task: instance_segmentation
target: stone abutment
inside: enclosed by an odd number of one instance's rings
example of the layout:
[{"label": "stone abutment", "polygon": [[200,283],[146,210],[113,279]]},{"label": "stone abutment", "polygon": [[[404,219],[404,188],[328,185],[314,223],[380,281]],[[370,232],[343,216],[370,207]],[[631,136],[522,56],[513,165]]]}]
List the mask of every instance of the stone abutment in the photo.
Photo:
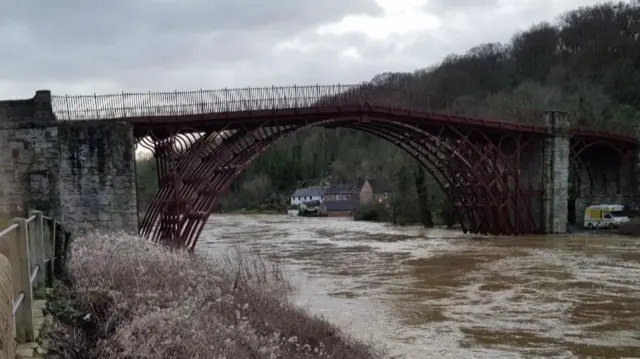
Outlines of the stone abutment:
[{"label": "stone abutment", "polygon": [[38,91],[33,99],[0,102],[0,218],[12,218],[16,216],[24,216],[32,209],[38,209],[62,222],[66,229],[75,235],[94,229],[121,230],[136,234],[138,225],[135,172],[135,145],[131,126],[125,122],[111,121],[57,121],[51,107],[51,96],[49,91]]}]

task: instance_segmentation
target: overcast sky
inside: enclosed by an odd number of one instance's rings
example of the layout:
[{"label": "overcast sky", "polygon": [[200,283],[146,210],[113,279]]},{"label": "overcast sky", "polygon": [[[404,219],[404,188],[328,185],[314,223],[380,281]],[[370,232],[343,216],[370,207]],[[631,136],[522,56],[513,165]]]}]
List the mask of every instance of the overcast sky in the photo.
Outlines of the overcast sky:
[{"label": "overcast sky", "polygon": [[263,0],[2,0],[0,15],[0,99],[31,97],[36,89],[50,89],[56,94],[99,93],[129,91],[154,91],[267,85],[353,83],[369,80],[376,74],[387,71],[409,71],[436,63],[449,53],[463,51],[482,42],[507,41],[514,32],[541,21],[554,20],[559,13],[584,5],[595,4],[594,0]]}]

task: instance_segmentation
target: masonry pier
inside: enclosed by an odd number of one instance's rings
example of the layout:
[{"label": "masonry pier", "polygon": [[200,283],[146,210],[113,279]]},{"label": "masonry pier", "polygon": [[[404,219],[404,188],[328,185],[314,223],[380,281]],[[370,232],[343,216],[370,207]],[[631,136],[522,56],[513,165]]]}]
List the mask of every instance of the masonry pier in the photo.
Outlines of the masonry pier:
[{"label": "masonry pier", "polygon": [[548,111],[545,115],[545,120],[549,134],[544,142],[543,165],[542,163],[543,177],[543,231],[546,233],[566,233],[567,229],[568,215],[569,185],[570,139],[568,114],[566,112],[554,111]]}]

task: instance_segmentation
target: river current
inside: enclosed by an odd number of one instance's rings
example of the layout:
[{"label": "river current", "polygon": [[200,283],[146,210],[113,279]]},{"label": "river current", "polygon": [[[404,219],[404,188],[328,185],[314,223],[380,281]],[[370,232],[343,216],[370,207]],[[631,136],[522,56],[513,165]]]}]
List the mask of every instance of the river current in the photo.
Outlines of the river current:
[{"label": "river current", "polygon": [[501,238],[476,237],[451,230],[392,226],[340,218],[312,218],[260,215],[213,215],[202,234],[197,250],[220,254],[238,245],[254,250],[269,258],[279,260],[298,289],[296,300],[298,304],[338,325],[354,337],[384,345],[393,357],[410,359],[441,358],[640,358],[640,240],[613,236],[576,236]]}]

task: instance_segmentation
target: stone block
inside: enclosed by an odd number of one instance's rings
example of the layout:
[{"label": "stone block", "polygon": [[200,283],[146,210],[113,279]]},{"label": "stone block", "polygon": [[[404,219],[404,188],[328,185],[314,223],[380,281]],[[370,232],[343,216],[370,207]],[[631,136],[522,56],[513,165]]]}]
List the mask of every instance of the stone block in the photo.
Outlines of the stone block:
[{"label": "stone block", "polygon": [[34,358],[36,353],[35,354],[35,349],[28,347],[19,347],[16,351],[16,357],[17,359],[21,359]]}]

